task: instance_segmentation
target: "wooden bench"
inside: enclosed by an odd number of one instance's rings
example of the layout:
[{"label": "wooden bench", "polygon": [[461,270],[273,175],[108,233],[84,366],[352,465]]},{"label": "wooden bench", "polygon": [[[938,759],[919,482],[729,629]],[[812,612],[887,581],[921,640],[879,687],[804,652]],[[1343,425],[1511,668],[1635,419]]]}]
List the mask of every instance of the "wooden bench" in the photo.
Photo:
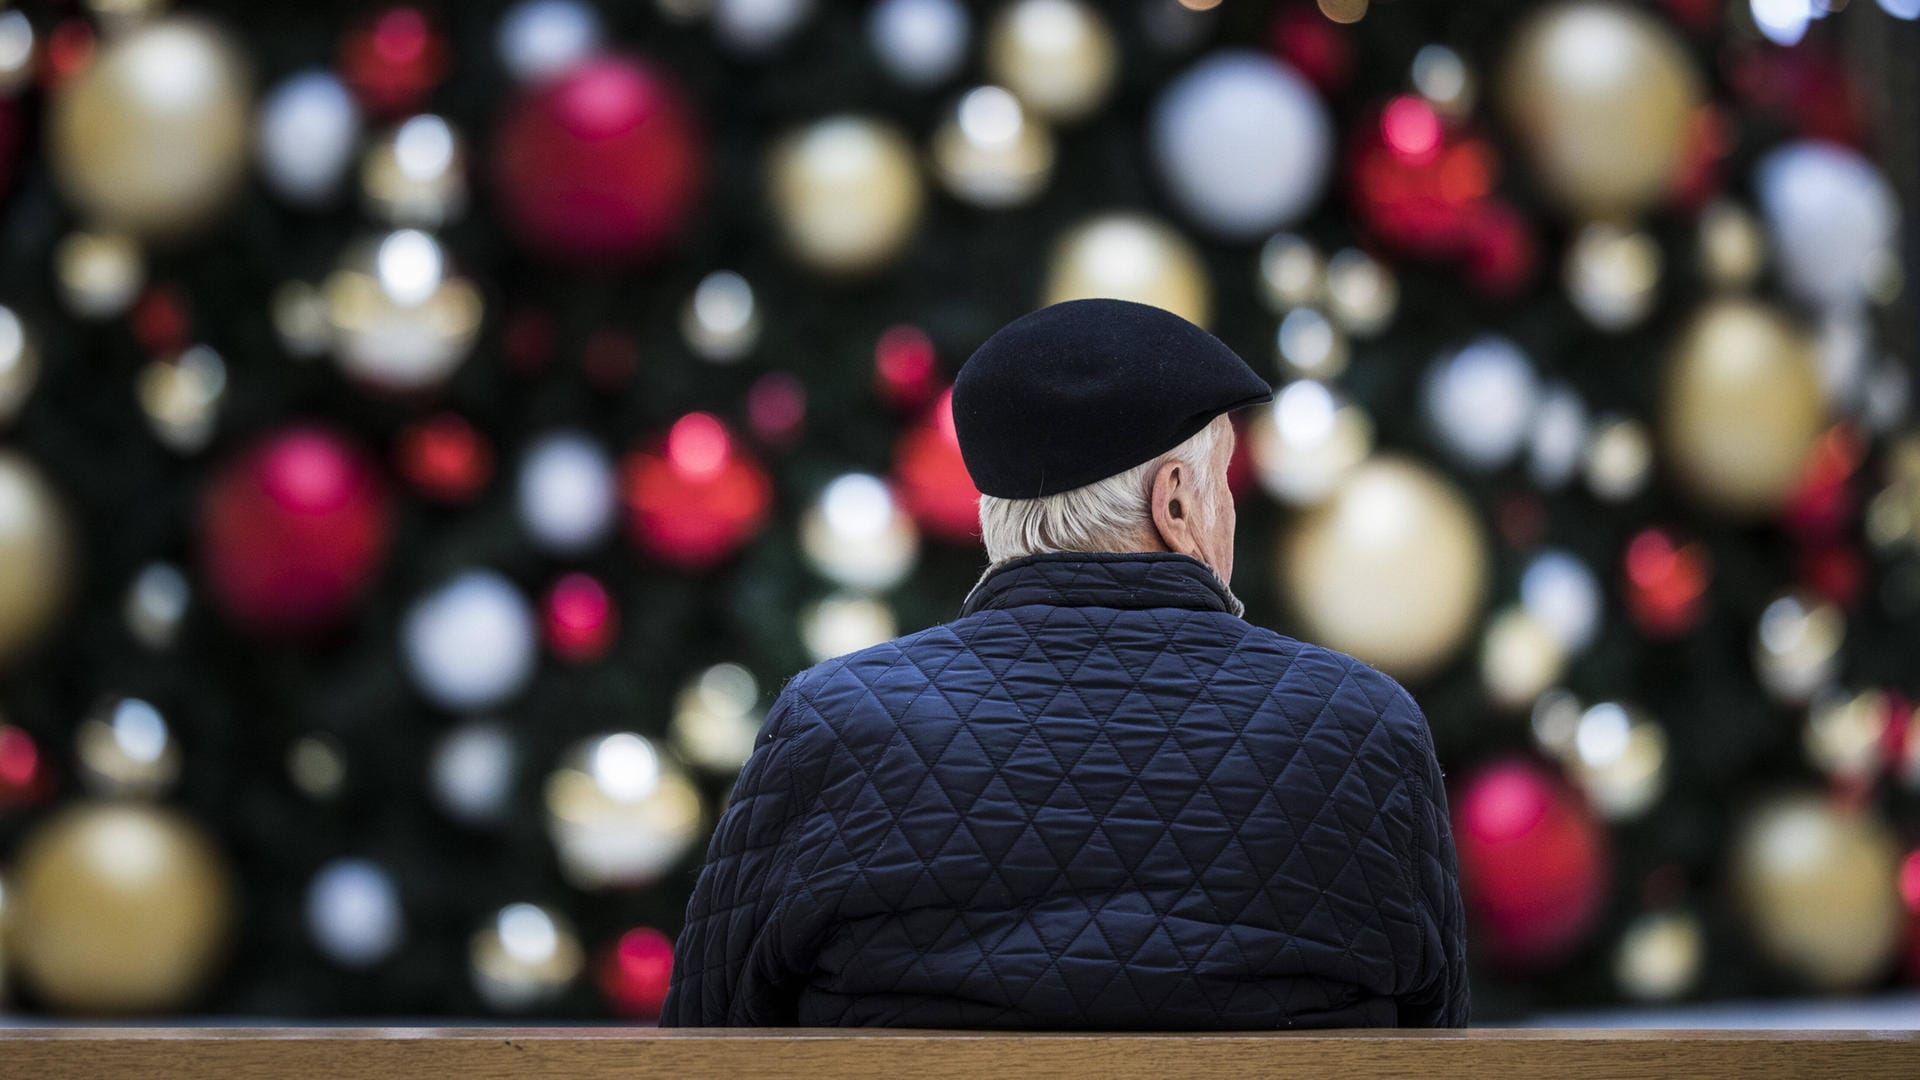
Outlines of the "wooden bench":
[{"label": "wooden bench", "polygon": [[463,1080],[644,1077],[802,1078],[853,1077],[870,1080],[958,1077],[1054,1080],[1204,1076],[1210,1079],[1404,1077],[1419,1080],[1539,1080],[1563,1077],[1681,1077],[1697,1080],[1821,1077],[1920,1080],[1920,1031],[1660,1031],[1481,1029],[1459,1032],[1346,1031],[1273,1034],[1041,1034],[893,1031],[465,1027],[461,1028],[29,1028],[0,1030],[0,1076],[10,1080],[112,1077],[212,1080],[448,1077]]}]

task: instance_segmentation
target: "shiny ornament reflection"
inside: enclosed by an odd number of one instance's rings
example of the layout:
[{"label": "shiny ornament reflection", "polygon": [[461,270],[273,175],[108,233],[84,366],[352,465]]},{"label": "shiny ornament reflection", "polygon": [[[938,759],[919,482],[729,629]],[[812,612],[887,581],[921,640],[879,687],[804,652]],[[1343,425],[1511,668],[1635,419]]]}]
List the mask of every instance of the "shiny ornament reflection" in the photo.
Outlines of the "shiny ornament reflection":
[{"label": "shiny ornament reflection", "polygon": [[1252,411],[1244,433],[1261,487],[1278,499],[1296,505],[1311,505],[1326,497],[1372,452],[1373,424],[1365,412],[1323,383],[1302,379],[1282,387],[1270,406]]},{"label": "shiny ornament reflection", "polygon": [[411,393],[439,387],[465,360],[480,330],[483,305],[479,290],[471,281],[454,273],[439,242],[424,231],[405,229],[351,247],[323,286],[335,357],[348,375],[373,388],[392,393]]},{"label": "shiny ornament reflection", "polygon": [[898,636],[897,624],[891,609],[884,601],[857,593],[839,592],[828,596],[805,607],[799,616],[799,632],[803,644],[814,661],[819,662],[872,646]]},{"label": "shiny ornament reflection", "polygon": [[511,582],[491,570],[470,570],[413,602],[402,623],[402,651],[407,670],[417,688],[431,702],[450,711],[470,711],[498,705],[518,693],[531,677],[538,660],[534,616],[528,601]]},{"label": "shiny ornament reflection", "polygon": [[1666,788],[1667,740],[1663,727],[1635,710],[1609,701],[1590,706],[1580,717],[1566,761],[1570,777],[1582,788],[1596,811],[1608,820],[1628,820],[1641,816],[1656,803]]},{"label": "shiny ornament reflection", "polygon": [[688,345],[698,356],[715,363],[734,363],[750,353],[758,341],[762,326],[762,316],[752,285],[737,272],[723,270],[710,273],[700,281],[682,309],[681,332]]},{"label": "shiny ornament reflection", "polygon": [[1753,653],[1755,669],[1762,685],[1777,699],[1790,703],[1804,703],[1832,681],[1839,669],[1846,628],[1845,617],[1837,605],[1795,592],[1775,599],[1764,609],[1756,626]]},{"label": "shiny ornament reflection", "polygon": [[912,569],[919,552],[918,531],[911,517],[898,504],[885,482],[869,474],[851,473],[832,480],[802,517],[799,526],[801,547],[811,566],[825,578],[844,587],[883,592],[897,585]]},{"label": "shiny ornament reflection", "polygon": [[638,887],[650,884],[675,865],[700,837],[703,810],[697,789],[672,761],[662,756],[649,740],[628,731],[593,738],[574,746],[546,781],[544,792],[548,831],[564,874],[577,888]]},{"label": "shiny ornament reflection", "polygon": [[1705,933],[1698,916],[1688,911],[1668,911],[1641,915],[1628,925],[1615,951],[1613,968],[1616,982],[1627,997],[1641,1001],[1666,1001],[1689,994],[1697,983],[1706,954]]},{"label": "shiny ornament reflection", "polygon": [[707,668],[684,685],[675,700],[670,734],[675,751],[697,767],[725,776],[732,776],[750,757],[763,717],[759,707],[760,692],[757,680],[745,667],[734,663],[720,663]]},{"label": "shiny ornament reflection", "polygon": [[1423,401],[1427,418],[1443,446],[1462,463],[1485,471],[1501,467],[1516,455],[1528,434],[1539,396],[1538,379],[1528,358],[1511,340],[1495,335],[1485,335],[1452,352],[1436,359],[1423,383]]},{"label": "shiny ornament reflection", "polygon": [[104,232],[73,232],[62,238],[54,250],[54,274],[67,308],[84,319],[108,319],[124,313],[133,303],[146,283],[145,259],[137,243],[127,234]]},{"label": "shiny ornament reflection", "polygon": [[768,194],[781,232],[793,253],[812,268],[831,273],[856,274],[874,270],[893,260],[904,249],[919,222],[924,196],[917,157],[907,137],[891,124],[865,116],[839,115],[815,122],[781,139],[771,151],[768,166]]},{"label": "shiny ornament reflection", "polygon": [[148,798],[164,795],[173,788],[181,769],[181,750],[160,713],[150,702],[137,698],[107,698],[95,706],[76,733],[75,748],[81,777],[91,792],[106,796]]},{"label": "shiny ornament reflection", "polygon": [[987,209],[1002,209],[1026,203],[1043,191],[1052,173],[1056,148],[1052,133],[1042,121],[1029,115],[1017,97],[999,86],[981,86],[965,93],[935,131],[930,145],[934,170],[945,188],[956,197]]},{"label": "shiny ornament reflection", "polygon": [[1565,288],[1575,307],[1595,326],[1607,332],[1618,332],[1635,327],[1647,317],[1657,300],[1663,260],[1659,246],[1648,234],[1609,223],[1592,223],[1580,228],[1567,252],[1563,272]]},{"label": "shiny ornament reflection", "polygon": [[391,225],[436,229],[462,216],[467,202],[466,163],[462,137],[442,117],[422,114],[409,119],[377,139],[362,158],[360,174],[361,193],[374,216]]},{"label": "shiny ornament reflection", "polygon": [[262,102],[256,124],[254,147],[264,179],[278,195],[299,207],[320,206],[331,200],[352,161],[361,136],[361,119],[357,105],[337,75],[318,69],[294,74],[275,86]]},{"label": "shiny ornament reflection", "polygon": [[504,1013],[534,1009],[559,997],[579,975],[585,963],[583,948],[570,923],[554,910],[521,901],[504,906],[473,935],[469,943],[469,967],[475,991],[490,1008]]},{"label": "shiny ornament reflection", "polygon": [[309,883],[304,912],[308,933],[321,953],[342,967],[364,969],[386,960],[398,947],[405,932],[399,892],[390,874],[378,864],[363,858],[340,858],[325,864]]},{"label": "shiny ornament reflection", "polygon": [[1212,315],[1211,286],[1198,252],[1178,231],[1150,216],[1117,212],[1088,219],[1067,230],[1055,242],[1049,259],[1040,304],[1045,306],[1073,299],[1103,297],[1127,300],[1162,307],[1204,328]]}]

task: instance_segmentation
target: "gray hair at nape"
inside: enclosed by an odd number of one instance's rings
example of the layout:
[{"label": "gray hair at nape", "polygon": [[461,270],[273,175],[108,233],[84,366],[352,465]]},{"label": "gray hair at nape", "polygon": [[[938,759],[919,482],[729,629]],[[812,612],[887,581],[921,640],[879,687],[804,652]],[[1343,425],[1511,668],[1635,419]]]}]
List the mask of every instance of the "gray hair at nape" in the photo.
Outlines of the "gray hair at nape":
[{"label": "gray hair at nape", "polygon": [[[1031,499],[1008,499],[981,495],[979,513],[983,541],[992,566],[1029,555],[1068,552],[1123,552],[1133,550],[1153,528],[1149,504],[1153,474],[1165,460],[1177,460],[1188,468],[1194,488],[1208,495],[1223,488],[1211,475],[1220,444],[1231,436],[1231,420],[1224,413],[1172,450],[1121,473],[1072,490]],[[1209,504],[1200,510],[1209,517],[1220,509]]]}]

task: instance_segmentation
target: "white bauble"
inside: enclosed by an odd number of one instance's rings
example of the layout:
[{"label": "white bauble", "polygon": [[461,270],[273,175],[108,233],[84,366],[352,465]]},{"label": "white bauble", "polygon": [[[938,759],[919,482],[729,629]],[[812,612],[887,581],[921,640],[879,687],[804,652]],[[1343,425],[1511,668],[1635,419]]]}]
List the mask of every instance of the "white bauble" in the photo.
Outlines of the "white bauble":
[{"label": "white bauble", "polygon": [[604,541],[614,527],[616,508],[616,478],[612,458],[596,441],[577,431],[560,431],[543,436],[530,447],[522,461],[518,481],[518,509],[523,526],[541,548],[556,554],[569,555],[586,551]]},{"label": "white bauble", "polygon": [[801,517],[800,534],[802,548],[812,566],[827,579],[850,588],[882,592],[898,584],[912,569],[918,554],[918,532],[910,515],[898,504],[885,482],[869,474],[849,473],[829,482],[816,503]]},{"label": "white bauble", "polygon": [[440,738],[432,751],[429,767],[430,788],[440,809],[453,819],[469,826],[488,826],[497,824],[504,818],[512,792],[517,765],[517,752],[511,735],[502,724],[478,719],[455,727]]},{"label": "white bauble", "polygon": [[1897,198],[1879,168],[1852,149],[1825,142],[1801,141],[1776,149],[1762,159],[1755,173],[1758,201],[1775,249],[1776,263],[1786,286],[1802,299],[1822,307],[1858,304],[1867,289],[1877,264],[1890,255],[1901,225]]},{"label": "white bauble", "polygon": [[1249,239],[1297,221],[1312,209],[1325,188],[1333,160],[1334,132],[1327,110],[1309,83],[1285,64],[1252,51],[1233,50],[1206,59],[1176,79],[1156,103],[1150,123],[1150,142],[1156,163],[1176,202],[1199,224],[1228,239]]},{"label": "white bauble", "polygon": [[712,18],[718,34],[727,46],[742,54],[764,54],[776,48],[788,39],[813,12],[813,0],[712,0]]},{"label": "white bauble", "polygon": [[1600,630],[1603,601],[1599,580],[1586,564],[1568,552],[1552,549],[1536,554],[1523,572],[1520,585],[1521,603],[1526,612],[1545,626],[1569,655],[1578,654],[1590,646]]},{"label": "white bauble", "polygon": [[601,42],[603,29],[600,17],[594,8],[577,0],[523,0],[509,9],[502,18],[496,37],[496,47],[502,63],[510,76],[522,82],[539,81],[564,72],[592,53]]},{"label": "white bauble", "polygon": [[403,648],[409,672],[421,693],[435,704],[452,711],[472,711],[500,704],[521,690],[534,671],[537,655],[534,613],[521,592],[496,572],[469,571],[416,601],[403,620]]},{"label": "white bauble", "polygon": [[867,26],[870,44],[882,65],[894,80],[911,88],[929,88],[951,79],[964,61],[971,36],[970,17],[959,0],[881,0],[870,9]]},{"label": "white bauble", "polygon": [[367,968],[389,957],[400,943],[404,929],[399,893],[390,876],[379,865],[362,858],[340,858],[329,863],[312,879],[307,892],[305,915],[309,933],[320,951],[339,965],[354,968]]},{"label": "white bauble", "polygon": [[351,95],[339,79],[329,72],[312,70],[288,77],[267,95],[258,113],[255,149],[263,175],[269,187],[286,200],[301,206],[320,205],[333,197],[355,156],[362,132],[361,118]]},{"label": "white bauble", "polygon": [[1574,389],[1564,384],[1557,383],[1546,386],[1539,398],[1528,437],[1529,473],[1534,483],[1544,490],[1556,490],[1566,484],[1580,467],[1588,436],[1589,422],[1585,403]]},{"label": "white bauble", "polygon": [[1490,334],[1474,340],[1451,355],[1440,357],[1429,370],[1423,386],[1425,414],[1443,445],[1461,463],[1478,469],[1496,469],[1511,460],[1530,434],[1539,395],[1537,379],[1525,354],[1511,340]]}]

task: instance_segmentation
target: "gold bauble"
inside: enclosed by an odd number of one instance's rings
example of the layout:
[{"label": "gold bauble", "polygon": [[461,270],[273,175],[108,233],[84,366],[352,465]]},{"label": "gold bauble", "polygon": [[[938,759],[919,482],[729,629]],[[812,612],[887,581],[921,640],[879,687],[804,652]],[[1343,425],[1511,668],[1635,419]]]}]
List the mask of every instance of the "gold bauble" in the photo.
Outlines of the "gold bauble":
[{"label": "gold bauble", "polygon": [[1028,202],[1043,190],[1051,174],[1055,158],[1054,139],[1046,124],[1030,114],[1016,96],[999,86],[981,86],[966,93],[932,135],[931,158],[940,181],[953,196],[985,208],[1000,209]]},{"label": "gold bauble", "polygon": [[1620,988],[1628,997],[1643,1001],[1665,1001],[1684,995],[1697,983],[1705,953],[1705,935],[1699,917],[1688,911],[1674,910],[1641,915],[1632,922],[1623,934],[1615,953],[1614,972]]},{"label": "gold bauble", "polygon": [[1662,423],[1666,452],[1677,479],[1701,500],[1726,513],[1757,518],[1778,510],[1792,492],[1827,418],[1813,347],[1805,335],[1781,313],[1752,300],[1726,299],[1708,303],[1681,332],[1668,357]]},{"label": "gold bauble", "polygon": [[1482,640],[1480,655],[1481,676],[1490,701],[1500,707],[1515,710],[1530,708],[1564,674],[1567,658],[1565,647],[1549,626],[1532,613],[1516,605],[1505,609],[1492,618]]},{"label": "gold bauble", "polygon": [[1762,807],[1747,821],[1735,843],[1732,860],[1734,887],[1762,950],[1775,961],[1824,991],[1858,988],[1878,978],[1888,967],[1899,943],[1904,917],[1895,881],[1900,848],[1884,824],[1866,812],[1843,809],[1815,794],[1786,796]]},{"label": "gold bauble", "polygon": [[810,656],[817,662],[869,647],[897,636],[899,632],[894,612],[883,600],[856,592],[840,590],[806,606],[797,619],[800,638]]},{"label": "gold bauble", "polygon": [[67,594],[72,556],[72,530],[60,501],[36,465],[17,451],[0,448],[0,670],[40,637],[58,613]]},{"label": "gold bauble", "polygon": [[1301,515],[1281,537],[1279,580],[1309,639],[1350,654],[1401,678],[1429,674],[1452,658],[1471,633],[1482,602],[1487,574],[1487,561],[1479,518],[1454,485],[1428,467],[1407,458],[1381,454],[1353,470],[1328,500]]},{"label": "gold bauble", "polygon": [[724,662],[710,666],[683,686],[675,700],[670,732],[674,750],[701,769],[730,776],[743,766],[753,751],[764,717],[759,707],[760,688],[753,674],[738,663]]},{"label": "gold bauble", "polygon": [[882,592],[897,586],[913,569],[919,555],[919,533],[912,517],[900,506],[885,482],[869,474],[850,473],[831,480],[813,505],[802,514],[798,528],[801,549],[812,569],[837,585],[859,590]]},{"label": "gold bauble", "polygon": [[0,430],[8,426],[23,408],[38,381],[40,366],[38,350],[25,325],[11,308],[0,306]]},{"label": "gold bauble", "polygon": [[1374,429],[1370,416],[1326,384],[1311,380],[1297,380],[1280,389],[1271,405],[1250,410],[1244,431],[1259,483],[1273,497],[1294,505],[1311,505],[1328,496],[1348,473],[1366,459],[1372,450]]},{"label": "gold bauble", "polygon": [[96,223],[147,238],[174,238],[203,224],[224,206],[245,174],[248,153],[250,80],[242,54],[212,25],[192,17],[168,17],[144,23],[106,40],[92,61],[53,98],[49,149],[55,178],[68,200]]},{"label": "gold bauble", "polygon": [[146,282],[146,269],[139,245],[126,234],[74,232],[62,238],[55,247],[53,261],[54,275],[68,309],[82,318],[103,319],[120,315],[131,306]]},{"label": "gold bauble", "polygon": [[1041,301],[1043,306],[1075,299],[1102,297],[1128,300],[1160,307],[1204,327],[1211,315],[1211,290],[1205,268],[1196,250],[1177,230],[1154,218],[1134,213],[1113,213],[1080,222],[1057,239],[1050,258]]},{"label": "gold bauble", "polygon": [[647,885],[673,866],[698,838],[703,813],[698,791],[677,765],[660,754],[650,741],[632,732],[618,732],[577,743],[546,782],[545,795],[549,832],[565,876],[579,889]]},{"label": "gold bauble", "polygon": [[1702,82],[1683,44],[1664,23],[1653,16],[1618,3],[1580,0],[1551,4],[1524,22],[1509,47],[1499,77],[1499,99],[1542,186],[1567,209],[1586,217],[1628,215],[1660,201],[1683,163],[1694,110],[1702,101]]},{"label": "gold bauble", "polygon": [[1669,744],[1663,727],[1636,709],[1613,702],[1601,702],[1585,710],[1577,723],[1564,760],[1571,778],[1584,792],[1596,811],[1607,820],[1631,820],[1649,811],[1666,791]]},{"label": "gold bauble", "polygon": [[439,242],[424,231],[404,229],[351,244],[322,288],[334,355],[344,371],[359,382],[385,392],[403,394],[434,389],[444,382],[469,355],[480,329],[485,302],[473,282],[453,271]]},{"label": "gold bauble", "polygon": [[116,797],[149,798],[163,795],[176,783],[181,767],[181,751],[159,711],[143,699],[111,697],[100,701],[77,731],[75,742],[80,777],[94,793]]},{"label": "gold bauble", "polygon": [[913,146],[897,128],[876,119],[843,114],[818,121],[786,136],[773,150],[769,165],[769,190],[772,206],[788,245],[800,259],[819,270],[838,273],[870,272],[889,262],[905,248],[920,218],[925,194]]},{"label": "gold bauble", "polygon": [[1766,238],[1754,215],[1741,205],[1722,198],[1711,204],[1703,211],[1699,220],[1696,257],[1701,272],[1708,282],[1720,288],[1737,289],[1750,285],[1764,266],[1766,259]]},{"label": "gold bauble", "polygon": [[522,902],[505,905],[472,936],[469,943],[470,972],[476,992],[489,1006],[498,1011],[518,1011],[539,1006],[562,994],[585,965],[585,952],[573,927],[561,914],[535,904]]},{"label": "gold bauble", "polygon": [[1563,281],[1569,298],[1590,323],[1605,331],[1617,332],[1632,328],[1644,320],[1657,300],[1663,260],[1658,243],[1646,232],[1599,221],[1580,228],[1568,250],[1563,267]]},{"label": "gold bauble", "polygon": [[373,142],[362,159],[360,172],[361,188],[367,205],[379,217],[391,225],[437,228],[459,217],[466,210],[467,194],[465,149],[459,133],[439,116],[424,114],[412,117]]},{"label": "gold bauble", "polygon": [[1120,56],[1111,32],[1098,10],[1079,0],[1015,0],[1000,11],[987,30],[985,52],[986,67],[991,80],[1010,89],[1035,111],[1059,123],[1086,117],[1104,101],[1114,82]]},{"label": "gold bauble", "polygon": [[223,854],[195,824],[171,811],[144,803],[77,803],[43,822],[22,847],[15,871],[11,946],[18,971],[48,1005],[65,1012],[104,1013],[177,1009],[185,1005],[216,969],[230,930],[233,905],[231,877]]}]

